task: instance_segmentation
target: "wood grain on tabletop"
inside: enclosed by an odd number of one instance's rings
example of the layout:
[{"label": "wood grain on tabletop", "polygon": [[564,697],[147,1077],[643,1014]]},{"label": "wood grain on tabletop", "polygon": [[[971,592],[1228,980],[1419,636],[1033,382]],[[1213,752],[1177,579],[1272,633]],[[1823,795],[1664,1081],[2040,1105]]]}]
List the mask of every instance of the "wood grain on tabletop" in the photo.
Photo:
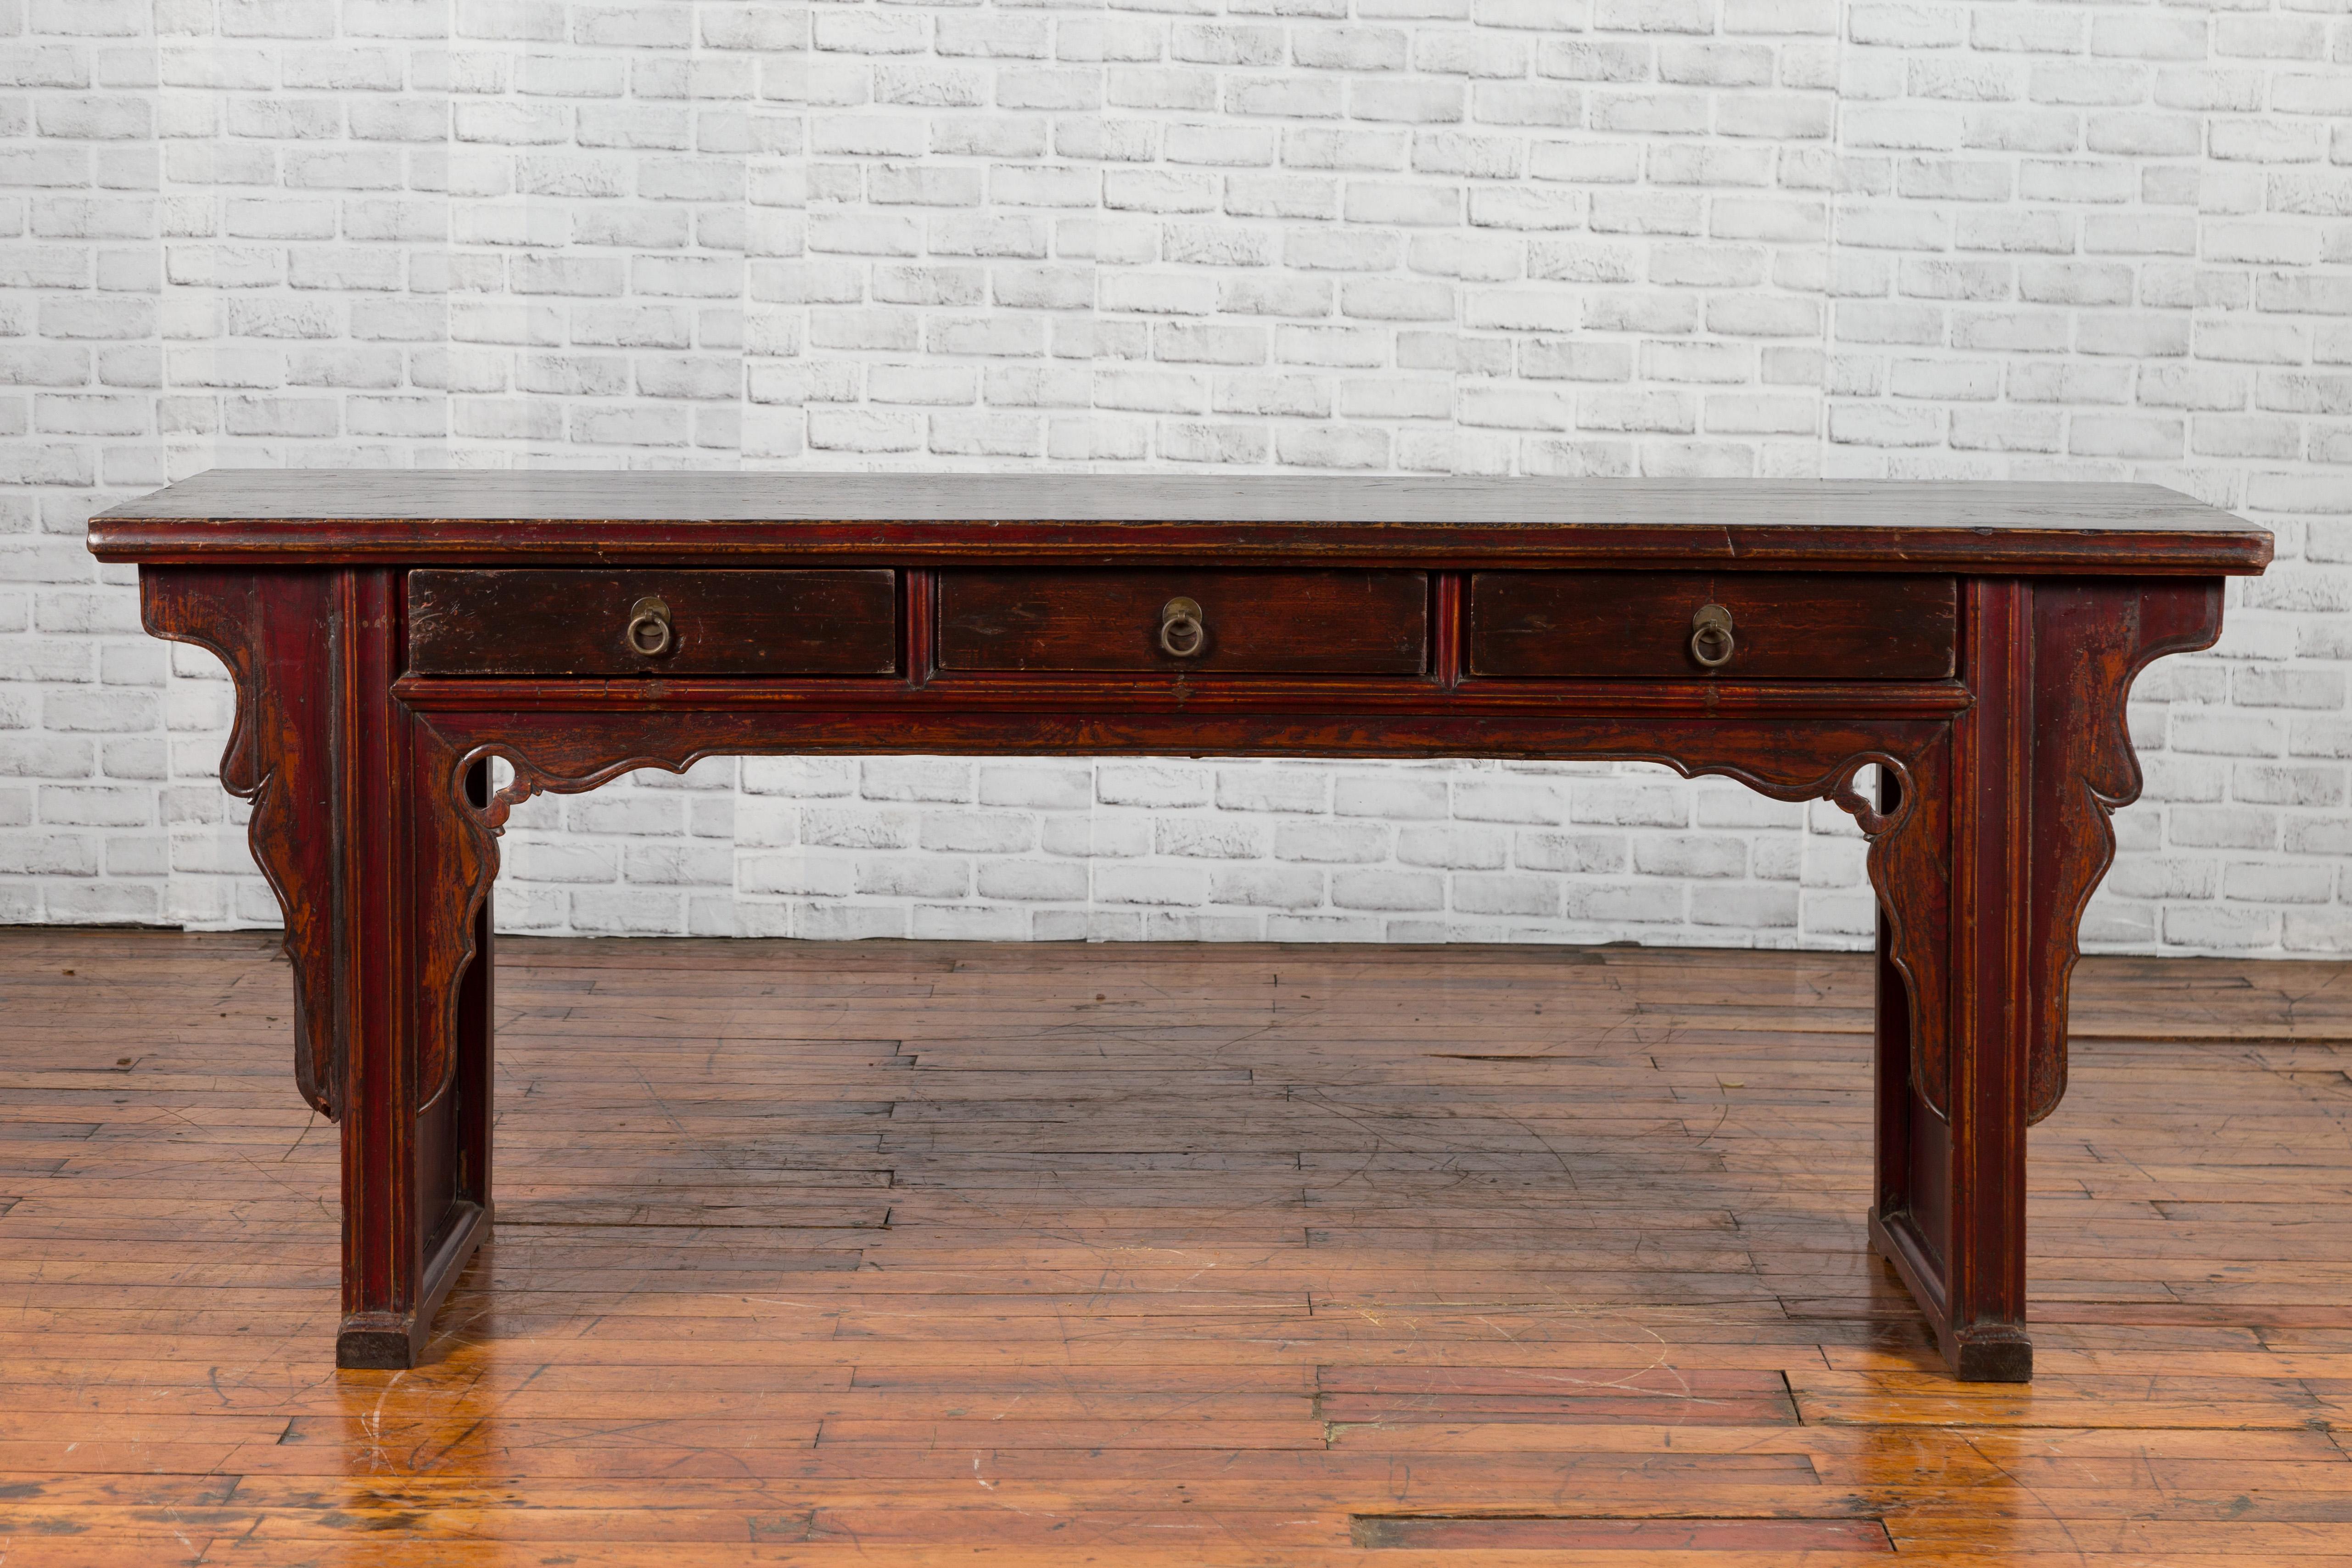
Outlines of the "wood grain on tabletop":
[{"label": "wood grain on tabletop", "polygon": [[2033,1136],[2032,1385],[1951,1383],[1902,1289],[1864,1250],[1870,970],[1851,955],[1558,949],[508,942],[500,944],[499,1229],[454,1295],[428,1364],[411,1373],[336,1373],[337,1137],[285,1085],[291,996],[274,934],[0,931],[0,1562],[46,1563],[661,1563],[1001,1561],[1133,1564],[1776,1564],[1868,1559],[2082,1565],[2352,1562],[2352,965],[2092,959],[2078,974],[2073,1095]]}]

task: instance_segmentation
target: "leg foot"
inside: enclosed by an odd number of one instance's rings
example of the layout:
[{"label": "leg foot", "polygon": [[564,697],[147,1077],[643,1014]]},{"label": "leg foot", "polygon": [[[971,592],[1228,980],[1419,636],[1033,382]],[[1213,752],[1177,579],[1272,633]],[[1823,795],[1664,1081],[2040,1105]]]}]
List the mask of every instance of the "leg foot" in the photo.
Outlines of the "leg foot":
[{"label": "leg foot", "polygon": [[336,1364],[341,1369],[405,1370],[415,1366],[419,1349],[414,1336],[415,1319],[413,1313],[404,1320],[392,1313],[370,1312],[349,1315],[343,1321],[337,1338]]},{"label": "leg foot", "polygon": [[1948,1355],[1957,1380],[1966,1382],[2024,1384],[2032,1380],[2032,1347],[2023,1330],[2016,1325],[1991,1323],[1960,1330]]},{"label": "leg foot", "polygon": [[338,1332],[336,1363],[340,1369],[407,1370],[419,1364],[437,1311],[467,1263],[490,1234],[489,1212],[479,1204],[462,1202],[453,1205],[450,1224],[426,1268],[423,1290],[415,1307],[407,1312],[362,1311],[346,1315]]}]

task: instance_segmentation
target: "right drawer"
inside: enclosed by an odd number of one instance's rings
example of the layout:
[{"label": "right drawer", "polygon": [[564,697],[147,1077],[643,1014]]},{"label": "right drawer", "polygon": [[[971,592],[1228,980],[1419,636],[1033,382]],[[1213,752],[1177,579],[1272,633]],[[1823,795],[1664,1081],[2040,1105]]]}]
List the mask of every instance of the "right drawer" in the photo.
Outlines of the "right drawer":
[{"label": "right drawer", "polygon": [[1951,577],[1916,575],[1492,572],[1473,574],[1468,593],[1467,665],[1470,675],[1496,677],[1870,680],[1948,679],[1956,672],[1957,584]]}]

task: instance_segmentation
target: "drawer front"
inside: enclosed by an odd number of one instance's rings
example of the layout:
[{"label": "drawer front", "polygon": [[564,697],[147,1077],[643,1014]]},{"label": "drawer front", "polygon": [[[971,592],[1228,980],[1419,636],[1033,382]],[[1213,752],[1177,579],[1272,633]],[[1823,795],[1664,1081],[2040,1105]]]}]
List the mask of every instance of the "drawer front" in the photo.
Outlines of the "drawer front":
[{"label": "drawer front", "polygon": [[1429,585],[1424,573],[1396,571],[947,571],[940,574],[938,650],[941,667],[950,670],[1108,671],[1414,675],[1426,668]]},{"label": "drawer front", "polygon": [[898,668],[895,574],[887,570],[415,570],[408,575],[408,668],[417,674],[525,676],[885,675]]},{"label": "drawer front", "polygon": [[[1957,587],[1951,577],[1855,574],[1554,573],[1497,572],[1473,574],[1468,599],[1468,669],[1473,675],[1504,677],[1861,680],[1946,679],[1956,669]],[[1711,605],[1728,614],[1728,627],[1700,635],[1698,614]]]}]

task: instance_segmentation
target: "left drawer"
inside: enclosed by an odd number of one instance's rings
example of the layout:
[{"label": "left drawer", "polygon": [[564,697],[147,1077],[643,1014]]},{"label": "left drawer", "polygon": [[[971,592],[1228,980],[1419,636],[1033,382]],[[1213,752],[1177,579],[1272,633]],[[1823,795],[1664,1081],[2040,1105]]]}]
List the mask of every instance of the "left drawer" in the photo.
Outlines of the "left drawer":
[{"label": "left drawer", "polygon": [[415,674],[519,676],[885,675],[898,671],[896,574],[888,570],[415,570],[408,575],[408,668]]}]

